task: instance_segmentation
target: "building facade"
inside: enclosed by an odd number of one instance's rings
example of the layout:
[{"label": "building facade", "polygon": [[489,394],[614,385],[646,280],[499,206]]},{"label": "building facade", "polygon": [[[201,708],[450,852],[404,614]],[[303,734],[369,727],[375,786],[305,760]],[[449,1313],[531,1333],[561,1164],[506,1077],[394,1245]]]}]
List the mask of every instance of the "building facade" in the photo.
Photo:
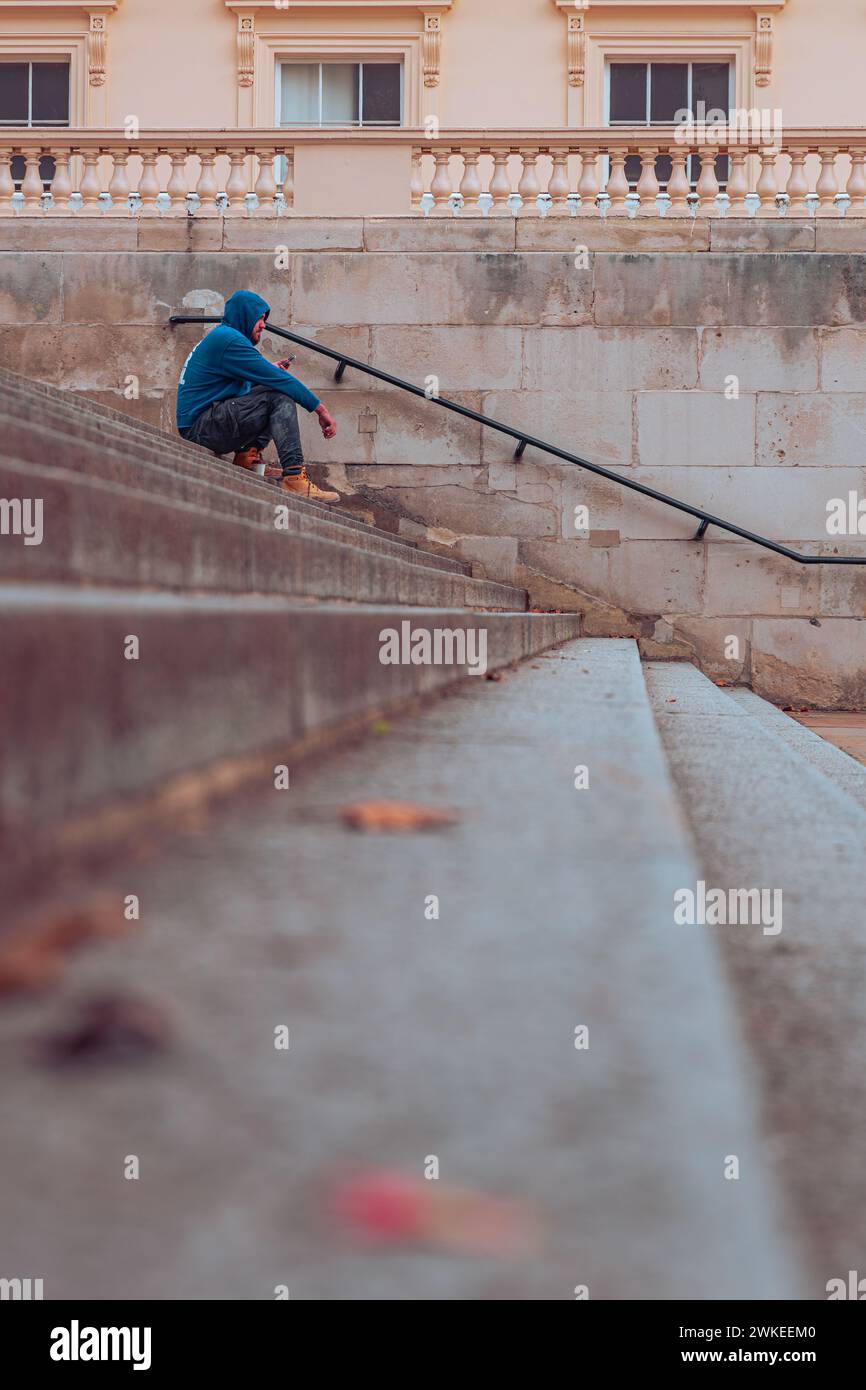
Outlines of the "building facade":
[{"label": "building facade", "polygon": [[779,108],[786,127],[851,126],[862,122],[859,67],[866,40],[866,14],[857,0],[771,0],[756,6],[725,0],[658,3],[648,0],[389,0],[59,0],[0,0],[0,100],[4,125],[67,121],[74,127],[120,128],[132,117],[144,128],[239,129],[301,124],[422,126],[432,117],[448,129],[600,127],[625,115],[630,122],[668,120],[693,97],[715,105]]}]

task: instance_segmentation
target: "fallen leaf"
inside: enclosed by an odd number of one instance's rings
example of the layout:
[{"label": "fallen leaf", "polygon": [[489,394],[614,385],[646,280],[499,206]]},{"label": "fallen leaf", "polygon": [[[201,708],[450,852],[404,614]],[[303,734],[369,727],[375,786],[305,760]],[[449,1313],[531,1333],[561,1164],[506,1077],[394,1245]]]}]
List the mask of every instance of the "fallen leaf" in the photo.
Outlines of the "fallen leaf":
[{"label": "fallen leaf", "polygon": [[61,953],[41,942],[7,944],[0,953],[0,994],[37,992],[47,988],[55,982],[62,973],[63,962]]},{"label": "fallen leaf", "polygon": [[343,821],[352,828],[364,831],[407,832],[422,829],[440,828],[454,824],[458,818],[453,811],[394,801],[366,801],[343,807],[341,813]]},{"label": "fallen leaf", "polygon": [[498,682],[504,679],[503,673],[500,671],[492,671],[486,673],[486,680]]},{"label": "fallen leaf", "polygon": [[120,902],[112,896],[101,895],[85,903],[63,910],[54,909],[42,916],[25,923],[0,945],[0,993],[30,992],[47,988],[62,974],[67,953],[90,940],[125,934],[133,925],[124,918]]},{"label": "fallen leaf", "polygon": [[510,1258],[536,1251],[540,1226],[534,1213],[524,1204],[468,1189],[446,1187],[398,1172],[384,1170],[364,1173],[339,1185],[333,1193],[331,1209],[338,1222],[366,1242],[383,1245],[429,1245],[470,1254]]}]

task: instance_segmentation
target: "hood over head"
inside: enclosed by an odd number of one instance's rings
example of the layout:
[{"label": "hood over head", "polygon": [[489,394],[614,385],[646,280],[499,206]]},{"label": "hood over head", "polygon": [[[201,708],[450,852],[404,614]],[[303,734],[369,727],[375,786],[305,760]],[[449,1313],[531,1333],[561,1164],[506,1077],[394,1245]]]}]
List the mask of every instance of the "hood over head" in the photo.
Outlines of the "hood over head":
[{"label": "hood over head", "polygon": [[267,318],[270,312],[270,305],[262,298],[252,291],[242,290],[234,293],[225,304],[223,319],[224,324],[239,331],[243,336],[252,341],[251,334],[254,326],[263,315]]}]

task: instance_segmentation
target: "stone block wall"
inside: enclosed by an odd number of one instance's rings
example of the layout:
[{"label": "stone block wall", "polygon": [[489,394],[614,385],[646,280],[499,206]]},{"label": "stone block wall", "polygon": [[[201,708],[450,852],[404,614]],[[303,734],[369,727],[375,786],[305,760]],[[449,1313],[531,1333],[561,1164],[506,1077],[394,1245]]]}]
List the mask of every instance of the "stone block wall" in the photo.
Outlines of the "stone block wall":
[{"label": "stone block wall", "polygon": [[[718,515],[808,553],[866,553],[864,537],[827,535],[827,503],[866,493],[866,222],[707,221],[643,226],[637,222],[436,219],[141,220],[49,217],[0,221],[0,362],[28,375],[95,396],[172,429],[175,380],[200,330],[165,326],[170,312],[216,312],[234,288],[254,287],[272,302],[272,320]],[[351,371],[335,386],[331,363],[299,348],[298,374],[324,396],[340,425],[336,441],[325,443],[311,419],[302,422],[308,457],[353,506],[385,526],[467,556],[488,576],[524,584],[536,606],[581,610],[589,632],[637,634],[647,655],[694,658],[718,681],[748,681],[781,704],[866,708],[866,567],[803,567],[712,529],[698,542],[692,518],[531,449],[515,464],[511,439]],[[575,531],[575,508],[588,508],[588,529]]]}]

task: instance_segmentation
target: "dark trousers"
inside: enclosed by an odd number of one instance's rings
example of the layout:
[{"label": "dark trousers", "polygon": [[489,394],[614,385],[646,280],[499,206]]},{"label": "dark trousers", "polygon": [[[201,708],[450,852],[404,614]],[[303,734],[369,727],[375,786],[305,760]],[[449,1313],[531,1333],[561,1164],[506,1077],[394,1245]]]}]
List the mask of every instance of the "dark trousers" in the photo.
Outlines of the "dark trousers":
[{"label": "dark trousers", "polygon": [[244,395],[215,402],[198,417],[192,426],[180,431],[183,437],[218,454],[236,452],[255,446],[262,450],[272,438],[275,444],[284,476],[299,475],[304,463],[298,421],[296,402],[283,392],[259,384]]}]

